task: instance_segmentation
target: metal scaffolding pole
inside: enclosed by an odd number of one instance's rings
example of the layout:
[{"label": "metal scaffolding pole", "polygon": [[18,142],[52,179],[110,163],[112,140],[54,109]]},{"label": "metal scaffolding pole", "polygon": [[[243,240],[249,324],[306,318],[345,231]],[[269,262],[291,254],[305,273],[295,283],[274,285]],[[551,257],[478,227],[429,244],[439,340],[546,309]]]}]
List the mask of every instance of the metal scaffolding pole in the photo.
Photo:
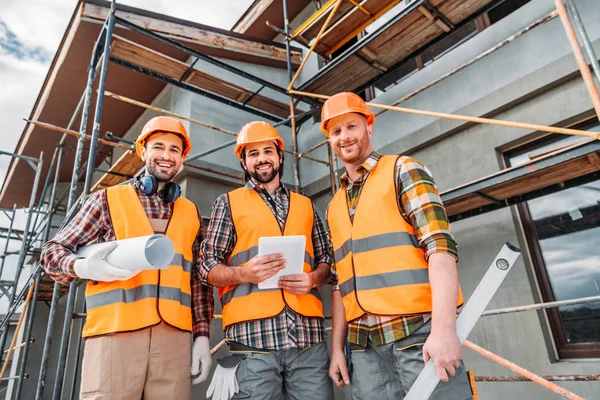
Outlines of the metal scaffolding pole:
[{"label": "metal scaffolding pole", "polygon": [[[293,149],[294,165],[294,171],[295,191],[299,194],[301,188],[300,179],[298,149],[298,144],[296,126],[295,110],[294,101],[294,97],[290,94],[289,98],[290,110],[290,117]],[[290,40],[286,40],[287,67],[288,77],[290,81],[290,87],[293,83],[294,78],[293,74],[291,60]],[[290,32],[289,29],[289,22],[287,8],[287,0],[283,0],[283,13],[285,34],[289,37]]]},{"label": "metal scaffolding pole", "polygon": [[9,246],[9,242],[11,238],[14,222],[16,214],[16,204],[13,205],[12,213],[12,217],[9,217],[10,221],[8,231],[1,263],[0,266],[0,279],[1,281],[2,274],[4,269],[5,261],[7,257],[8,248]]},{"label": "metal scaffolding pole", "polygon": [[[35,201],[38,189],[43,162],[43,151],[38,159],[14,154],[14,157],[25,159],[34,170],[35,172],[35,176],[30,196],[29,209],[23,231],[23,235],[19,257],[16,267],[15,275],[9,298],[9,309],[13,306],[17,297],[16,295],[18,284],[27,253],[27,249],[29,244],[29,238],[31,222],[33,213],[31,212],[35,206]],[[4,351],[5,344],[9,328],[8,320],[6,326],[2,333],[0,340],[0,352]],[[6,315],[10,320],[10,312]],[[13,312],[17,309],[13,307]]]},{"label": "metal scaffolding pole", "polygon": [[[90,150],[88,160],[86,179],[84,186],[84,196],[88,193],[90,185],[87,181],[87,175],[91,175],[93,171],[97,142],[99,131],[101,114],[105,87],[106,73],[108,68],[110,47],[114,25],[115,2],[113,1],[106,26],[103,44],[99,86],[96,105]],[[60,400],[64,379],[64,373],[71,330],[72,317],[77,291],[77,280],[73,279],[70,285],[67,300],[56,374],[52,399]],[[83,111],[80,127],[81,136],[78,141],[76,160],[74,166],[68,205],[66,210],[72,210],[77,186],[79,166],[81,162],[83,146],[86,130],[88,116],[91,103],[92,88],[95,75],[94,65],[98,55],[98,45],[94,50],[90,64]]]},{"label": "metal scaffolding pole", "polygon": [[568,16],[563,0],[554,0],[556,8],[558,12],[568,39],[570,43],[576,60],[589,95],[595,110],[598,118],[600,119],[600,94],[593,80],[593,77],[584,56],[573,27]]},{"label": "metal scaffolding pole", "polygon": [[[60,285],[59,283],[55,282],[53,289],[53,291],[45,339],[40,366],[40,369],[36,391],[35,399],[42,399],[51,346],[55,319],[57,302],[59,297]],[[60,168],[62,164],[62,159],[64,148],[64,144],[60,143],[58,147],[58,152],[56,169],[48,207],[48,212],[53,213],[57,186],[59,181],[60,173]],[[51,217],[48,224],[46,227],[44,235],[44,242],[48,240],[50,231],[52,218]],[[74,113],[77,114],[78,110]]]},{"label": "metal scaffolding pole", "polygon": [[565,0],[566,5],[568,9],[572,16],[580,36],[589,59],[592,65],[593,72],[595,73],[597,81],[600,85],[600,64],[593,48],[593,47],[581,20],[581,18],[577,8],[575,4],[572,0]]}]

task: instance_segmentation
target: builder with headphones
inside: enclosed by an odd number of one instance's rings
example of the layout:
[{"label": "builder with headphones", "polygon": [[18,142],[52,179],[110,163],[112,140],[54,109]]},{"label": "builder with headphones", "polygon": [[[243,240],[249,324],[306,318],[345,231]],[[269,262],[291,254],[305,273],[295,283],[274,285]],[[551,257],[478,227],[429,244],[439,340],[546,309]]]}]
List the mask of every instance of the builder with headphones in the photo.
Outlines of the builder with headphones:
[{"label": "builder with headphones", "polygon": [[[83,332],[85,343],[81,384],[81,399],[191,399],[191,374],[201,374],[193,382],[198,383],[206,379],[212,364],[208,335],[213,312],[212,290],[202,285],[197,276],[199,249],[202,238],[200,213],[192,202],[181,196],[181,187],[172,181],[193,146],[182,123],[170,117],[155,117],[146,124],[136,142],[136,152],[146,164],[145,172],[134,181],[93,193],[75,217],[51,240],[44,245],[41,265],[55,281],[66,284],[76,278],[89,280],[86,290],[87,319]],[[96,240],[104,242],[148,235],[163,232],[173,241],[176,255],[167,270],[134,272],[115,267],[104,260],[114,246],[82,258],[75,256],[78,248]],[[195,339],[191,350],[190,331]]]}]

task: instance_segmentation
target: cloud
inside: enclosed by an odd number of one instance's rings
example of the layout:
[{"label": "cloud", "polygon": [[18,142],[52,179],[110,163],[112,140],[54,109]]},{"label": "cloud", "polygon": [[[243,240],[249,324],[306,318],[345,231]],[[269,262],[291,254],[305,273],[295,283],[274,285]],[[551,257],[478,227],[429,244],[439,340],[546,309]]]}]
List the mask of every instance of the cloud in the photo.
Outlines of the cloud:
[{"label": "cloud", "polygon": [[18,60],[31,60],[46,64],[50,61],[50,53],[41,47],[30,47],[23,43],[19,39],[8,27],[4,22],[0,21],[0,52],[14,55]]}]

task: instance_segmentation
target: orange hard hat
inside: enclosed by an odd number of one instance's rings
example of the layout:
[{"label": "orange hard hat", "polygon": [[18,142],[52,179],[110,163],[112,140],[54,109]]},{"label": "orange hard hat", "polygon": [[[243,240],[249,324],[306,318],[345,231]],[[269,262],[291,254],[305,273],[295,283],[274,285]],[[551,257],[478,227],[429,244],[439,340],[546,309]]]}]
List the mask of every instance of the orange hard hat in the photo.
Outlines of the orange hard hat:
[{"label": "orange hard hat", "polygon": [[276,129],[272,125],[267,122],[261,121],[255,121],[247,124],[242,127],[238,135],[235,150],[236,155],[240,160],[242,157],[242,152],[247,144],[271,140],[275,142],[276,146],[282,151],[284,147],[284,142]]},{"label": "orange hard hat", "polygon": [[183,124],[178,120],[174,118],[163,116],[157,116],[148,121],[144,126],[141,133],[136,140],[136,152],[140,158],[141,156],[141,149],[144,147],[145,143],[153,133],[159,132],[164,133],[172,133],[177,135],[182,139],[183,145],[183,151],[182,155],[185,160],[192,148],[192,143]]},{"label": "orange hard hat", "polygon": [[356,94],[351,92],[341,92],[329,98],[323,105],[322,110],[320,130],[328,137],[327,125],[330,120],[338,116],[348,113],[358,113],[366,117],[369,125],[373,124],[375,118],[374,114],[367,106],[364,100]]}]

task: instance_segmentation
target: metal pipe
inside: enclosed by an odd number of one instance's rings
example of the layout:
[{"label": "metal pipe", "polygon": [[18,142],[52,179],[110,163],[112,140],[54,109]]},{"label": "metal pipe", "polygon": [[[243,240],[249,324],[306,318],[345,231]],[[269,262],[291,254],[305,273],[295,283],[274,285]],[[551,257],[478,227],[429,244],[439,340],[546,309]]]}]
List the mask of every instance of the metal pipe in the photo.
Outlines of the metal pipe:
[{"label": "metal pipe", "polygon": [[310,148],[306,151],[300,154],[299,153],[299,158],[305,157],[305,155],[328,143],[328,140],[321,141],[323,142],[318,143]]},{"label": "metal pipe", "polygon": [[593,77],[583,54],[576,35],[567,13],[563,0],[554,0],[555,5],[563,25],[565,32],[573,50],[574,55],[580,70],[582,76],[598,118],[600,119],[600,94],[593,80]]},{"label": "metal pipe", "polygon": [[24,335],[24,346],[19,358],[20,359],[18,369],[16,387],[14,393],[14,399],[20,399],[23,385],[23,379],[27,362],[29,346],[35,315],[37,299],[39,292],[41,277],[41,271],[39,268],[35,275],[34,290],[33,297],[34,301],[31,302],[27,311],[27,320]]},{"label": "metal pipe", "polygon": [[[86,137],[86,134],[56,126],[51,124],[40,121],[36,121],[25,119],[23,119],[27,122],[41,127],[50,130],[63,133],[67,135],[78,137],[84,144],[86,140],[91,140]],[[125,145],[112,141],[100,138],[98,138],[97,142],[113,147],[133,151],[133,147]]]},{"label": "metal pipe", "polygon": [[[531,30],[543,24],[552,20],[558,16],[558,11],[554,10],[552,12],[536,21],[487,50],[470,60],[427,84],[396,101],[391,105],[396,106],[408,100],[421,93],[440,82],[472,65],[482,59],[501,48],[505,47],[507,45]],[[377,116],[387,111],[388,110],[382,110],[374,115]]]},{"label": "metal pipe", "polygon": [[[24,346],[27,343],[23,342],[19,344],[14,346],[13,349],[14,350],[18,349]],[[31,338],[29,341],[29,343],[34,343],[35,341],[35,339]],[[3,354],[7,354],[8,353],[10,349],[6,349],[8,350],[4,350]]]},{"label": "metal pipe", "polygon": [[230,146],[236,144],[237,140],[236,138],[235,140],[229,141],[214,147],[210,149],[192,156],[188,157],[185,161],[190,162],[211,154],[215,152]]},{"label": "metal pipe", "polygon": [[[23,231],[23,237],[18,261],[16,266],[15,275],[8,304],[9,306],[14,305],[18,284],[27,253],[27,249],[29,244],[29,236],[32,217],[33,213],[28,213]],[[41,152],[35,170],[35,176],[31,192],[29,204],[29,209],[32,210],[35,205],[43,162],[43,152]],[[0,352],[4,350],[5,345],[8,332],[8,326],[2,333],[0,340]],[[10,314],[7,315],[10,320]]]},{"label": "metal pipe", "polygon": [[[83,148],[87,127],[87,122],[91,105],[92,88],[96,73],[96,69],[91,67],[102,55],[102,60],[100,72],[100,80],[106,77],[106,70],[108,65],[110,50],[107,52],[109,48],[111,40],[112,30],[114,26],[114,0],[113,1],[110,14],[104,30],[103,50],[100,54],[98,48],[102,41],[100,38],[93,51],[90,65],[80,126],[81,135],[78,141],[75,160],[72,177],[67,210],[71,210],[75,202],[79,169],[82,159]],[[55,400],[60,400],[64,379],[64,372],[67,355],[69,337],[70,335],[72,314],[77,291],[77,281],[75,278],[70,284],[67,299],[56,373],[52,398]],[[93,132],[97,130],[96,123],[94,123]],[[103,96],[103,89],[98,95]],[[91,162],[93,168],[95,162]],[[101,81],[99,87],[103,86]],[[96,104],[96,111],[98,108],[98,104]],[[92,138],[92,144],[95,144]]]},{"label": "metal pipe", "polygon": [[[428,116],[469,122],[495,125],[516,128],[529,129],[527,130],[582,136],[600,139],[600,132],[591,132],[574,129],[565,128],[550,126],[501,120],[486,118],[465,116],[461,115],[429,111],[400,107],[391,106],[372,102],[368,102],[367,105],[372,107],[418,115]],[[298,95],[323,99],[327,100],[330,96],[292,90],[290,93]]]},{"label": "metal pipe", "polygon": [[31,162],[36,163],[40,160],[39,159],[32,157],[14,153],[4,151],[0,150],[0,155],[5,155],[16,158],[25,160]]},{"label": "metal pipe", "polygon": [[[337,11],[343,0],[338,0],[331,11],[325,22],[321,28],[309,50],[305,56],[303,60],[289,84],[287,88],[288,93],[293,89],[293,85],[297,79],[304,66],[318,43],[322,35],[329,25],[333,17]],[[289,23],[286,23],[286,32],[289,37]],[[289,45],[289,41],[285,42]],[[284,6],[286,1],[284,0]]]},{"label": "metal pipe", "polygon": [[211,168],[205,167],[190,163],[186,163],[182,164],[186,167],[189,167],[195,169],[201,170],[207,172],[216,174],[232,178],[239,180],[244,181],[244,177],[241,175],[228,173],[223,171],[216,170]]},{"label": "metal pipe", "polygon": [[566,5],[572,16],[581,38],[593,68],[592,69],[594,72],[599,84],[600,82],[600,64],[594,50],[585,28],[583,24],[579,13],[577,8],[575,4],[572,0],[565,0]]},{"label": "metal pipe", "polygon": [[495,362],[513,371],[554,392],[572,400],[584,400],[583,398],[572,393],[561,387],[546,380],[539,376],[483,348],[467,340],[462,343],[466,347]]},{"label": "metal pipe", "polygon": [[[12,354],[13,349],[15,348],[16,340],[22,323],[25,317],[31,297],[33,293],[34,287],[30,286],[26,297],[23,311],[19,318],[17,325],[14,332],[10,347],[8,350],[8,353],[3,365],[2,369],[0,372],[0,379],[1,381],[8,366],[9,361]],[[8,329],[5,330],[8,331]]]},{"label": "metal pipe", "polygon": [[563,306],[591,303],[596,302],[600,302],[600,296],[594,296],[590,297],[575,299],[558,301],[534,304],[522,306],[511,307],[493,310],[489,310],[482,313],[482,316],[497,315],[518,312],[551,308]]},{"label": "metal pipe", "polygon": [[117,24],[127,27],[132,30],[154,39],[184,52],[199,58],[209,63],[217,66],[225,70],[274,90],[279,93],[286,94],[285,88],[280,87],[266,80],[262,79],[230,65],[176,42],[132,23],[119,17],[115,17]]},{"label": "metal pipe", "polygon": [[[231,136],[237,137],[238,133],[212,125],[163,109],[128,98],[124,96],[118,95],[105,90],[105,94],[110,97],[127,103],[135,105],[171,116],[188,121],[195,124],[217,131],[227,134]],[[306,159],[323,164],[328,164],[324,161],[310,157],[303,157]],[[272,125],[275,127],[287,123],[291,119],[288,118]],[[284,153],[294,154],[292,150],[284,149]],[[107,141],[103,143],[112,146],[115,142]],[[298,115],[303,115],[312,112],[311,110]],[[48,129],[52,129],[50,126]],[[189,162],[190,158],[187,159]],[[61,128],[55,127],[61,129]]]},{"label": "metal pipe", "polygon": [[[544,379],[548,381],[559,381],[563,382],[584,381],[600,381],[600,375],[588,374],[583,375],[546,375],[540,376]],[[523,376],[475,376],[475,381],[484,382],[531,382],[531,379]]]},{"label": "metal pipe", "polygon": [[330,146],[327,146],[329,161],[330,178],[331,182],[332,196],[334,196],[337,190],[335,173],[333,163],[333,155],[332,150]]},{"label": "metal pipe", "polygon": [[[289,118],[291,123],[292,143],[294,159],[294,171],[295,191],[300,193],[301,184],[300,183],[300,178],[297,135],[296,124],[294,99],[292,95],[289,96],[290,114]],[[292,86],[295,79],[292,69],[291,60],[290,40],[285,40],[286,50],[286,55],[288,78],[290,81],[290,87]],[[289,23],[287,7],[287,0],[283,0],[283,10],[284,28],[286,36],[290,37]],[[304,64],[304,60],[300,67],[301,69]],[[311,49],[308,54],[313,50]]]},{"label": "metal pipe", "polygon": [[[18,377],[14,394],[15,399],[20,399],[23,383],[23,377],[25,373],[33,324],[35,316],[37,301],[34,300],[30,306],[24,336],[24,347],[20,355]],[[61,147],[57,147],[53,155],[51,163],[44,185],[37,209],[41,210],[51,179],[53,170],[59,171],[62,156]],[[48,239],[51,223],[51,215],[56,185],[54,184],[51,190],[51,195],[49,200],[46,226],[43,231],[42,242],[45,243]],[[33,298],[37,299],[38,297],[41,279],[41,271],[39,267],[35,277],[35,286]]]},{"label": "metal pipe", "polygon": [[[10,221],[10,222],[7,234],[7,238],[5,242],[5,245],[3,254],[6,255],[8,250],[9,244],[9,242],[11,238],[14,222],[16,214],[16,204],[13,205],[12,213],[12,217],[9,217]],[[7,257],[3,256],[0,265],[0,279],[1,279],[5,263],[5,261]]]}]

